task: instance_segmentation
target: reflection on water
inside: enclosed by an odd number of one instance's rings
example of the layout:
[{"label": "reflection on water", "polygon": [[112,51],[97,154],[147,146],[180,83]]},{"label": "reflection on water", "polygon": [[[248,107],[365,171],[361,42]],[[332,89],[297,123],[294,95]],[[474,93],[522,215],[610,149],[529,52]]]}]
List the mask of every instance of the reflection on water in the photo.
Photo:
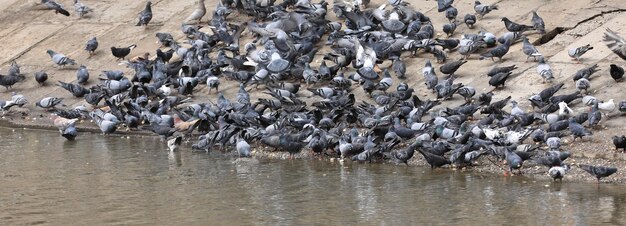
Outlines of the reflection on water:
[{"label": "reflection on water", "polygon": [[81,134],[75,142],[67,142],[54,131],[45,131],[0,129],[3,145],[0,151],[0,225],[49,223],[54,224],[207,224],[279,224],[284,225],[321,224],[378,224],[397,225],[420,224],[463,225],[505,224],[537,225],[554,224],[559,225],[620,224],[625,222],[626,186],[607,185],[534,182],[531,178],[516,177],[512,178],[427,168],[398,166],[383,164],[358,164],[321,161],[281,160],[236,160],[230,156],[217,153],[192,153],[184,146],[178,153],[167,153],[165,145],[156,138],[126,138],[111,136]]}]

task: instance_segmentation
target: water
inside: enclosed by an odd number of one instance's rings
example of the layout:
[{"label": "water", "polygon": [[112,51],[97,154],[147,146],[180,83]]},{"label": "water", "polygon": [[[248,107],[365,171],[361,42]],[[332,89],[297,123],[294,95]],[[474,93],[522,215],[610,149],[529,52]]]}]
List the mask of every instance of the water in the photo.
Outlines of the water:
[{"label": "water", "polygon": [[186,225],[301,225],[305,224],[338,225],[372,224],[377,225],[483,225],[487,224],[546,225],[622,224],[626,222],[626,185],[595,184],[534,182],[531,178],[518,177],[506,178],[500,176],[418,167],[395,166],[386,164],[343,164],[328,161],[278,160],[262,160],[258,163],[243,162],[235,164],[232,157],[216,153],[191,153],[186,147],[177,155],[168,155],[165,145],[154,138],[135,137],[127,140],[117,136],[105,137],[101,135],[80,134],[76,142],[67,142],[54,131],[44,131],[0,128],[3,147],[0,151],[0,225],[30,224],[75,225],[111,224]]}]

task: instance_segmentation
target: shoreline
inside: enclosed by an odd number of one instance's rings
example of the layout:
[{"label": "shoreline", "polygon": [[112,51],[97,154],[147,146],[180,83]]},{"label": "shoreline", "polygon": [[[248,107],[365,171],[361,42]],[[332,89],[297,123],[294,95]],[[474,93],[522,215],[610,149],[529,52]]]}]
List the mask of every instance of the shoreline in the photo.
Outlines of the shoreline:
[{"label": "shoreline", "polygon": [[[579,164],[610,164],[621,169],[626,168],[626,155],[613,150],[608,152],[599,152],[588,153],[576,151],[571,151],[572,155],[567,161],[571,166],[571,168],[564,178],[563,183],[595,183],[596,179],[576,166]],[[506,163],[500,162],[500,165],[495,165],[496,160],[489,156],[490,159],[483,158],[473,166],[469,167],[458,168],[450,165],[435,170],[444,170],[469,172],[477,174],[484,173],[502,177],[522,176],[534,182],[538,182],[561,183],[562,182],[554,182],[547,174],[547,168],[525,160],[522,170],[522,175],[513,175],[505,176]],[[29,129],[53,131],[58,130],[52,125],[52,121],[46,118],[41,118],[29,121],[26,119],[7,119],[5,115],[0,121],[0,127],[19,129],[17,128]],[[342,167],[346,164],[396,164],[388,160],[378,160],[371,163],[364,163],[356,162],[346,159],[342,164],[340,158],[322,155],[315,155],[307,148],[292,156],[297,159],[338,162]],[[261,142],[252,143],[253,148],[252,152],[253,158],[269,159],[274,160],[288,160],[289,156],[289,152],[280,152],[268,151],[272,148],[257,146]],[[130,131],[120,130],[106,136],[151,137],[158,137],[148,131],[138,130],[132,130]],[[601,184],[626,184],[626,176],[623,172],[619,171],[615,174],[601,180]],[[408,166],[398,165],[400,167],[418,167],[431,168],[417,151],[414,156],[408,161]],[[78,123],[77,127],[80,132],[88,132],[94,134],[101,134],[98,128],[94,126],[87,126],[83,123]],[[191,144],[193,140],[189,139],[197,136],[199,134],[194,134],[183,142],[184,151],[191,151]],[[228,152],[222,152],[222,154],[228,154]]]}]

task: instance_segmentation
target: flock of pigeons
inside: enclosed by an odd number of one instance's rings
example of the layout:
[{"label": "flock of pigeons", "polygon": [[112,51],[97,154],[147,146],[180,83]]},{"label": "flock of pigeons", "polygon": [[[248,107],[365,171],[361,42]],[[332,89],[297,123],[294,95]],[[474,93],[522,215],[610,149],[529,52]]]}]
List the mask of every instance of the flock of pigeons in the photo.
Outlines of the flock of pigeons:
[{"label": "flock of pigeons", "polygon": [[[76,82],[56,84],[68,91],[73,98],[83,98],[90,107],[61,108],[63,97],[46,97],[36,102],[35,106],[54,112],[54,124],[65,138],[72,140],[78,135],[75,125],[80,118],[90,118],[105,135],[115,132],[120,126],[151,131],[167,140],[170,150],[175,151],[185,136],[200,134],[192,146],[195,150],[235,151],[239,157],[251,157],[251,145],[268,147],[294,154],[305,149],[319,155],[337,156],[355,161],[371,161],[385,159],[406,164],[417,150],[433,168],[448,165],[460,167],[472,166],[480,158],[495,158],[506,161],[509,172],[522,169],[524,163],[544,166],[555,180],[563,178],[570,168],[565,161],[571,154],[561,149],[561,138],[570,135],[582,139],[614,110],[626,111],[626,102],[600,101],[586,93],[597,65],[578,71],[574,77],[578,92],[557,95],[564,84],[554,84],[528,99],[535,109],[532,113],[523,109],[510,97],[495,97],[493,92],[477,94],[475,88],[455,82],[455,73],[474,54],[480,54],[479,59],[502,59],[514,43],[521,41],[523,53],[537,61],[537,73],[547,82],[552,82],[554,75],[549,65],[536,47],[531,44],[525,34],[546,32],[543,20],[535,11],[529,26],[502,17],[507,32],[498,37],[484,29],[475,34],[463,34],[461,39],[450,38],[462,22],[470,28],[499,7],[475,1],[474,11],[460,17],[451,0],[438,0],[438,12],[444,13],[449,22],[442,27],[448,38],[436,38],[435,26],[427,16],[402,0],[390,0],[385,4],[371,8],[366,0],[335,0],[331,9],[339,21],[330,21],[327,16],[329,4],[323,0],[317,3],[306,0],[286,0],[280,3],[264,0],[221,0],[208,23],[211,33],[200,31],[206,9],[203,0],[198,0],[196,8],[180,27],[186,38],[184,45],[167,33],[155,33],[161,44],[153,60],[148,54],[126,59],[136,45],[120,48],[111,47],[111,53],[136,72],[129,78],[121,71],[103,71],[98,82],[90,82],[90,72],[82,64],[78,69]],[[425,57],[427,62],[423,68],[424,86],[411,87],[404,82],[407,73],[402,54]],[[517,67],[513,65],[498,65],[488,73],[490,85],[501,89]],[[626,41],[609,29],[603,39],[611,50],[626,61]],[[8,88],[27,79],[14,61],[6,75],[0,75],[0,85]],[[241,83],[235,99],[227,99],[218,89],[223,80],[233,80]],[[616,172],[615,167],[578,165],[599,180]],[[194,92],[200,89],[216,90],[217,102],[191,103]],[[149,0],[138,16],[136,26],[149,26],[153,13]],[[62,68],[77,62],[58,52],[48,50],[51,60]],[[0,102],[3,110],[29,103],[24,96],[15,93],[10,100]],[[577,114],[567,105],[578,99],[592,108],[590,112]],[[40,0],[44,7],[67,16],[71,14],[53,0]],[[238,24],[227,22],[232,12],[249,15],[253,21]],[[321,45],[332,45],[332,51],[324,54],[318,67],[311,65]],[[436,93],[437,100],[422,100],[412,93],[423,88]],[[567,51],[579,63],[582,55],[594,48],[587,45]],[[75,0],[75,12],[81,17],[95,10]],[[610,74],[617,82],[623,79],[624,69],[617,65],[611,65]],[[467,101],[459,106],[439,106],[457,94]],[[86,49],[90,55],[98,54],[98,42],[95,37],[87,41]],[[48,75],[43,71],[34,73],[35,80],[44,86]],[[615,148],[626,148],[626,136],[615,137]],[[241,46],[239,41],[245,29],[253,41]],[[250,90],[261,90],[268,97],[251,99]],[[447,54],[457,52],[465,57],[455,61],[447,60]],[[353,89],[363,89],[367,95],[357,100]],[[429,55],[439,64],[443,77],[439,77]],[[523,144],[528,138],[542,145]],[[389,67],[380,68],[384,61],[390,61]],[[509,104],[513,107],[508,113],[503,108]]]}]

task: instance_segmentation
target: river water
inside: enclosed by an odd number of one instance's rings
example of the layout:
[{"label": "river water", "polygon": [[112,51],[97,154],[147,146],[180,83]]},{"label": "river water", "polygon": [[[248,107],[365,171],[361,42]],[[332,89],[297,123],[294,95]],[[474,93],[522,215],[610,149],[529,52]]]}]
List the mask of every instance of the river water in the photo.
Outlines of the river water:
[{"label": "river water", "polygon": [[186,147],[176,154],[170,155],[158,138],[109,136],[81,133],[75,142],[66,141],[55,131],[48,131],[0,128],[2,147],[0,151],[0,225],[31,224],[69,225],[134,224],[161,225],[393,225],[565,225],[620,224],[626,223],[626,186],[605,184],[557,183],[537,181],[524,177],[507,177],[421,167],[396,166],[387,164],[358,164],[313,160],[281,160],[235,161],[233,157],[218,153],[193,153]]}]

